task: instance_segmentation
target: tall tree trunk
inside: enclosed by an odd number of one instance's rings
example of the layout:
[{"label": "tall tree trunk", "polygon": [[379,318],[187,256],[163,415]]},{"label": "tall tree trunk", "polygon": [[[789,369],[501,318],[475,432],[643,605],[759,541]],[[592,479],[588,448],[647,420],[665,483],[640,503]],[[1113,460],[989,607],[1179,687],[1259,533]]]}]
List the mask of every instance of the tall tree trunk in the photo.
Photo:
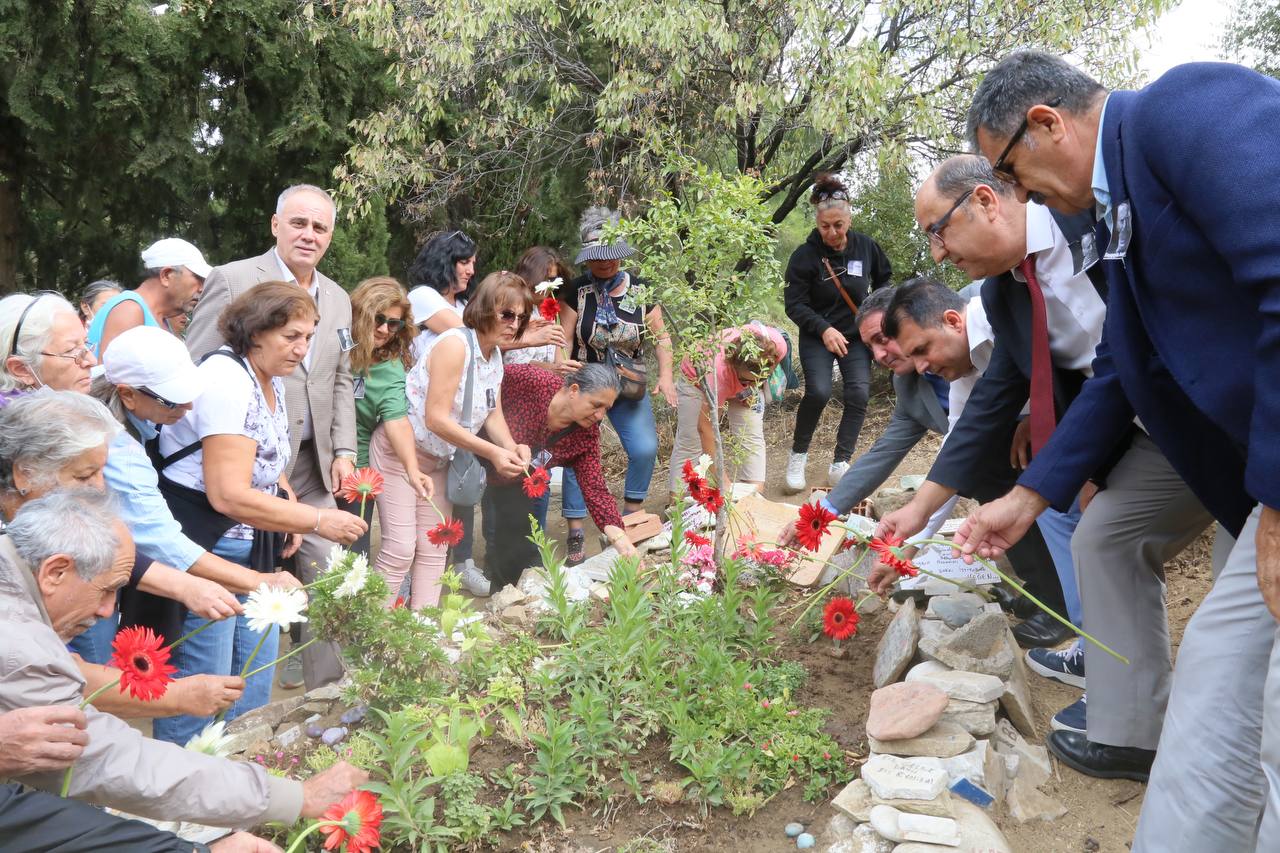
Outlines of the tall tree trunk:
[{"label": "tall tree trunk", "polygon": [[21,188],[19,180],[18,151],[14,144],[16,137],[13,119],[0,118],[0,296],[19,290],[17,280],[21,227]]}]

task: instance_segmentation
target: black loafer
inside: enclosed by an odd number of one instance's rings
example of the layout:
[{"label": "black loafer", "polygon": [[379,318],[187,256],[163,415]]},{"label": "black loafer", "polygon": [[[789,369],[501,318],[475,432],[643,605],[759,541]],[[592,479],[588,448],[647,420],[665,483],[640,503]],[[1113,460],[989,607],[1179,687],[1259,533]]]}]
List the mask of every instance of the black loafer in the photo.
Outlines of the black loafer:
[{"label": "black loafer", "polygon": [[1124,778],[1147,783],[1156,751],[1130,747],[1112,746],[1089,741],[1086,735],[1071,731],[1053,731],[1048,737],[1046,743],[1049,751],[1065,764],[1080,773],[1097,778]]},{"label": "black loafer", "polygon": [[1026,619],[1040,612],[1038,607],[1028,599],[1002,586],[996,585],[991,588],[992,596],[1002,609],[1021,619]]},{"label": "black loafer", "polygon": [[1012,633],[1019,646],[1026,648],[1049,647],[1058,645],[1075,634],[1068,627],[1041,610],[1034,614],[1012,629]]}]

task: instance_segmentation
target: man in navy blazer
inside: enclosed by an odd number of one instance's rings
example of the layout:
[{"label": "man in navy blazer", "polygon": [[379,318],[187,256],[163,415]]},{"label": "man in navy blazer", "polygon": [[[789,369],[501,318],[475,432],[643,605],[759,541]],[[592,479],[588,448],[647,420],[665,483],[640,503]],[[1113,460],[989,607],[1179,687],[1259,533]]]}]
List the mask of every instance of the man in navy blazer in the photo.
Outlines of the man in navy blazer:
[{"label": "man in navy blazer", "polygon": [[1273,142],[1280,119],[1280,83],[1235,65],[1195,64],[1177,67],[1139,92],[1109,92],[1061,59],[1030,50],[1005,57],[982,81],[969,113],[970,137],[998,174],[1016,184],[1018,193],[1066,212],[1094,211],[1098,219],[1096,238],[1108,284],[1108,311],[1093,375],[1058,428],[1008,497],[976,510],[956,536],[966,552],[997,553],[1022,534],[1041,508],[1064,505],[1125,438],[1134,419],[1207,508],[1237,539],[1214,586],[1186,628],[1134,849],[1141,852],[1269,850],[1280,837],[1280,645],[1276,641],[1280,604],[1280,445],[1274,438],[1280,412],[1280,169]]}]

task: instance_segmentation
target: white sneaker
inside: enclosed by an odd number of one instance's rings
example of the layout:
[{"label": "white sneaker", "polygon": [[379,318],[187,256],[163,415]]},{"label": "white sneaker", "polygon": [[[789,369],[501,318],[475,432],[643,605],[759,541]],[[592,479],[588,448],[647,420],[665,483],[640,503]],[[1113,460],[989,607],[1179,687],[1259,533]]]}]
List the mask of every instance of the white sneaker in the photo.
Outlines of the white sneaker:
[{"label": "white sneaker", "polygon": [[462,581],[462,587],[475,597],[488,597],[490,593],[490,582],[475,565],[473,559],[468,559],[458,571]]},{"label": "white sneaker", "polygon": [[841,462],[835,462],[829,467],[828,474],[828,482],[829,486],[834,488],[850,467],[850,463],[846,461]]},{"label": "white sneaker", "polygon": [[805,472],[807,461],[807,453],[799,453],[791,452],[787,466],[785,479],[788,490],[796,492],[804,490],[807,484]]}]

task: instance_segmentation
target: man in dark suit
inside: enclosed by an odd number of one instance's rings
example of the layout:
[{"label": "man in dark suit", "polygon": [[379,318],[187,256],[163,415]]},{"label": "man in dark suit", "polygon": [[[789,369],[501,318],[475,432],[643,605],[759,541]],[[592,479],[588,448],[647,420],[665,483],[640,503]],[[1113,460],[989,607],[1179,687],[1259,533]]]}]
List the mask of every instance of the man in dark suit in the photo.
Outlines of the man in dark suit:
[{"label": "man in dark suit", "polygon": [[[350,299],[342,287],[316,269],[331,241],[337,213],[332,198],[322,188],[299,184],[281,192],[271,224],[275,245],[263,254],[212,268],[186,334],[187,346],[195,360],[225,343],[217,325],[226,306],[247,289],[266,281],[291,281],[310,292],[321,315],[304,361],[285,379],[286,408],[290,421],[291,459],[286,473],[299,501],[321,509],[332,509],[343,478],[353,471],[356,457],[355,402],[348,352],[352,348]],[[335,644],[320,641],[301,652],[301,674],[287,662],[280,669],[281,686],[315,688],[339,679],[344,672]],[[327,555],[333,543],[315,534],[307,534],[295,558],[301,580],[311,582],[327,565]],[[309,630],[304,622],[300,636],[304,642]]]},{"label": "man in dark suit", "polygon": [[[1178,67],[1139,92],[1110,92],[1058,57],[1023,51],[1003,59],[981,83],[968,116],[971,140],[1019,192],[1067,212],[1094,211],[1108,290],[1108,312],[1093,374],[1057,430],[1008,497],[978,510],[956,536],[967,552],[996,553],[1020,535],[1045,505],[1062,506],[1128,435],[1135,415],[1149,437],[1147,454],[1158,454],[1237,540],[1213,587],[1186,629],[1134,848],[1141,852],[1270,850],[1280,837],[1280,645],[1276,641],[1280,594],[1280,447],[1274,436],[1280,413],[1280,229],[1276,228],[1280,166],[1272,141],[1280,119],[1280,82],[1229,64],[1197,64]],[[1085,517],[1115,485],[1121,468],[1137,450],[1137,441],[1117,465]],[[1134,618],[1140,618],[1150,584],[1134,585]]]}]

